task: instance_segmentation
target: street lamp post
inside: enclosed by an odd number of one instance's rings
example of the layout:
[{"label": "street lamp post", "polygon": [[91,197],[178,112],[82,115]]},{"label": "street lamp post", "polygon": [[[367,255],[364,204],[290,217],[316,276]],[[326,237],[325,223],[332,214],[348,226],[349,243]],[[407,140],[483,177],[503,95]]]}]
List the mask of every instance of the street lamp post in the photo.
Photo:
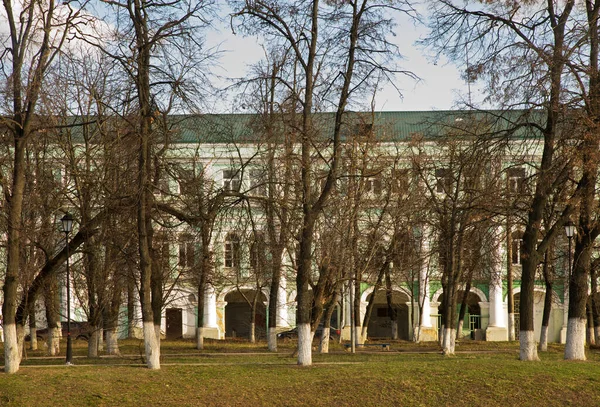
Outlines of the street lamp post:
[{"label": "street lamp post", "polygon": [[571,220],[569,220],[565,223],[564,228],[565,226],[565,232],[568,239],[568,277],[569,285],[570,287],[570,283],[572,271],[571,257],[572,243],[572,239],[575,233],[575,226]]},{"label": "street lamp post", "polygon": [[69,258],[69,235],[72,230],[73,224],[73,216],[68,212],[61,218],[62,228],[65,234],[66,248],[66,277],[67,299],[67,339],[66,362],[67,366],[72,364],[72,343],[70,327],[70,318],[71,320],[70,311],[70,281]]}]

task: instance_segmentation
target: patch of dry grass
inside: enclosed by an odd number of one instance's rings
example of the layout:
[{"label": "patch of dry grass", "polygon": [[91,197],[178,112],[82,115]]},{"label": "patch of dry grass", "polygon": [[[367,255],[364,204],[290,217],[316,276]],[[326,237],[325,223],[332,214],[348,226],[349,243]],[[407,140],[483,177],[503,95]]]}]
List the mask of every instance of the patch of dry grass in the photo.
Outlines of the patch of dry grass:
[{"label": "patch of dry grass", "polygon": [[120,347],[126,355],[120,358],[87,359],[85,343],[76,342],[74,367],[65,367],[63,359],[38,358],[43,352],[30,352],[20,371],[14,375],[0,374],[0,405],[17,406],[36,405],[119,406],[140,405],[189,406],[195,405],[246,406],[283,406],[302,405],[325,406],[380,406],[387,405],[438,406],[507,406],[528,405],[533,406],[600,405],[600,357],[598,351],[589,351],[589,361],[576,363],[562,360],[562,346],[552,346],[549,352],[540,354],[541,362],[518,362],[518,344],[462,342],[456,349],[462,352],[453,357],[444,357],[437,353],[412,353],[436,348],[435,344],[413,346],[409,343],[394,343],[390,352],[381,351],[348,353],[335,343],[329,355],[314,354],[314,366],[307,368],[298,367],[292,356],[295,342],[283,343],[278,354],[267,353],[265,343],[251,344],[244,342],[207,341],[205,351],[194,350],[192,341],[162,342],[162,367],[160,371],[151,371],[142,366],[139,354],[139,341],[124,341]]}]

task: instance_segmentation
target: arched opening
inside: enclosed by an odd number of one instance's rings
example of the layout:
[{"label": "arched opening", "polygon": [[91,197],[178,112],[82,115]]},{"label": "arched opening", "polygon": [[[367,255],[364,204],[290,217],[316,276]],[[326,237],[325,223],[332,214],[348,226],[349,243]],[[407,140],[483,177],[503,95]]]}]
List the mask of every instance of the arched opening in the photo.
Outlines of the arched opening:
[{"label": "arched opening", "polygon": [[[481,309],[479,304],[480,300],[479,296],[473,292],[469,292],[466,300],[463,320],[461,337],[482,340],[484,339],[481,330]],[[457,314],[460,318],[464,290],[459,290],[457,298],[459,302],[457,306]]]},{"label": "arched opening", "polygon": [[[251,330],[252,312],[252,304],[255,298],[257,291],[249,289],[233,290],[224,297],[227,304],[225,307],[225,336],[231,338],[248,338]],[[256,313],[255,318],[256,330],[255,334],[257,338],[266,338],[266,308],[265,304],[267,300],[266,296],[262,292],[258,292],[258,296],[256,306]]]},{"label": "arched opening", "polygon": [[[375,338],[379,337],[388,338],[394,338],[394,325],[397,325],[397,335],[398,339],[409,340],[409,309],[407,304],[410,300],[406,294],[398,291],[393,291],[391,297],[391,308],[388,304],[388,301],[385,290],[380,290],[375,295],[373,310],[369,319],[368,326],[368,338]],[[367,301],[371,300],[372,293],[367,297]]]}]

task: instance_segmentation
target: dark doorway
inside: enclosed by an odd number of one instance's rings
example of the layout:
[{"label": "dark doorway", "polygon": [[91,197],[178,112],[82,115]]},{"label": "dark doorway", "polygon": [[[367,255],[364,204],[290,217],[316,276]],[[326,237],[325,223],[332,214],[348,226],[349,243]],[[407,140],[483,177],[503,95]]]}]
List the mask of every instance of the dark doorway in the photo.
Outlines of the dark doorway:
[{"label": "dark doorway", "polygon": [[166,339],[177,339],[182,337],[183,330],[182,329],[182,308],[171,308],[166,310]]},{"label": "dark doorway", "polygon": [[[251,314],[251,308],[247,300],[252,301],[256,292],[253,290],[236,290],[229,293],[225,298],[227,304],[225,308],[225,337],[237,337],[248,338],[250,330]],[[266,338],[266,308],[265,304],[267,299],[263,293],[259,293],[259,300],[257,304],[256,317],[256,323],[255,334],[257,338]]]}]

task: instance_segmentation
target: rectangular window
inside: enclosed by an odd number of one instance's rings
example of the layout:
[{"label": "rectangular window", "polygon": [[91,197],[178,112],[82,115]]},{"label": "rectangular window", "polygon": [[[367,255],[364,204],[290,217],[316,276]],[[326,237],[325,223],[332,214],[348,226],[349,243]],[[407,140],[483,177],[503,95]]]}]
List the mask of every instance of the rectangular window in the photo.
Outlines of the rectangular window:
[{"label": "rectangular window", "polygon": [[452,175],[450,170],[446,168],[435,169],[436,185],[436,192],[441,193],[450,193],[452,184]]},{"label": "rectangular window", "polygon": [[229,234],[226,239],[224,247],[224,263],[225,267],[230,268],[239,268],[240,264],[240,242],[238,236],[233,234]]},{"label": "rectangular window", "polygon": [[508,189],[509,193],[514,194],[522,194],[526,192],[526,176],[524,168],[509,168],[507,172],[508,184]]},{"label": "rectangular window", "polygon": [[251,169],[250,172],[250,192],[255,195],[260,196],[266,196],[267,194],[266,176],[265,171],[258,169]]},{"label": "rectangular window", "polygon": [[518,265],[522,264],[521,252],[522,250],[523,242],[521,238],[517,238],[513,237],[512,240],[511,250],[512,260],[512,264],[514,265]]},{"label": "rectangular window", "polygon": [[392,176],[391,182],[392,188],[392,192],[403,195],[405,195],[408,193],[409,185],[409,169],[393,169],[391,174]]},{"label": "rectangular window", "polygon": [[375,196],[379,196],[382,194],[383,190],[382,182],[381,178],[378,176],[376,177],[370,177],[365,179],[365,193],[368,193]]},{"label": "rectangular window", "polygon": [[190,239],[185,239],[179,242],[179,266],[183,268],[190,268],[194,266],[195,262],[195,246],[194,242]]},{"label": "rectangular window", "polygon": [[239,192],[241,188],[241,170],[227,169],[222,171],[223,181],[223,189],[228,192]]}]

